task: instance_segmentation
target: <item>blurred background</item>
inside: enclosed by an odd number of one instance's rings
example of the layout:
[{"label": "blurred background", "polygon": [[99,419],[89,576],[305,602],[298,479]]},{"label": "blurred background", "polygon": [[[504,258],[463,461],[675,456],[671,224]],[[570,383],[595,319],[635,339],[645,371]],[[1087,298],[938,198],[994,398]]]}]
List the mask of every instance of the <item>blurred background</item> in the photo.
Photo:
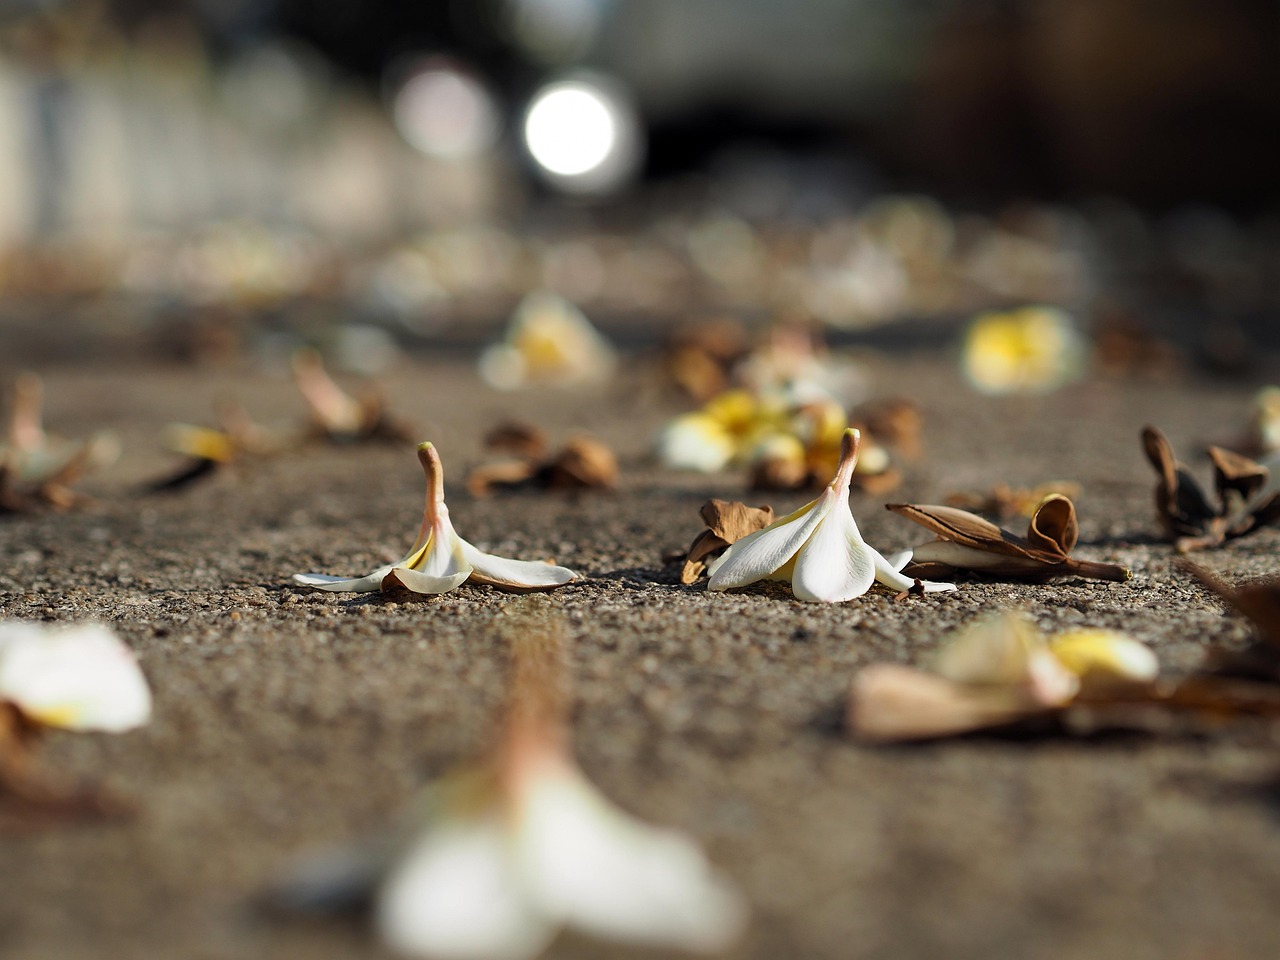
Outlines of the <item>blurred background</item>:
[{"label": "blurred background", "polygon": [[250,348],[347,337],[346,365],[373,373],[389,351],[483,341],[494,335],[526,293],[552,290],[620,340],[654,341],[689,323],[728,315],[750,325],[786,320],[816,325],[837,341],[929,345],[979,312],[1039,303],[1063,309],[1088,333],[1106,365],[1161,370],[1175,357],[1232,372],[1280,343],[1280,55],[1280,6],[1272,0],[435,0],[0,0],[0,331],[13,357],[136,355],[141,347],[176,358],[215,363]]}]

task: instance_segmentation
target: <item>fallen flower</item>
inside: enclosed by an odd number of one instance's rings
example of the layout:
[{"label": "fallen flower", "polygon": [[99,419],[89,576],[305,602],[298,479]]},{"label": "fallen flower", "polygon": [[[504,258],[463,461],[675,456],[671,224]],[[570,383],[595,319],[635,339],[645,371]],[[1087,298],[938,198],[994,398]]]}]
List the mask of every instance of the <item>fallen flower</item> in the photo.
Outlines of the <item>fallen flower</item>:
[{"label": "fallen flower", "polygon": [[120,456],[120,444],[113,434],[101,432],[80,441],[62,440],[48,436],[42,424],[43,385],[39,375],[28,373],[18,377],[13,387],[7,440],[0,447],[0,512],[23,512],[45,506],[66,510],[87,498],[71,489],[71,484],[89,470],[112,463]]},{"label": "fallen flower", "polygon": [[537,292],[527,295],[517,307],[503,341],[485,348],[479,360],[480,375],[489,385],[500,390],[512,390],[541,385],[565,386],[606,380],[616,364],[616,356],[613,348],[576,306],[553,292]]},{"label": "fallen flower", "polygon": [[865,593],[876,580],[901,592],[915,588],[928,592],[955,590],[954,584],[925,582],[903,576],[896,567],[863,540],[847,502],[859,449],[859,431],[849,428],[843,434],[839,461],[834,478],[820,496],[795,512],[734,543],[709,566],[709,590],[717,591],[743,586],[765,579],[790,580],[796,598],[809,601],[836,602],[851,600]]},{"label": "fallen flower", "polygon": [[348,578],[316,574],[294,574],[293,581],[319,589],[338,592],[369,592],[401,586],[418,593],[437,594],[451,590],[468,580],[513,590],[547,589],[560,586],[576,578],[575,571],[545,562],[508,559],[485,553],[457,535],[452,525],[444,498],[443,467],[433,444],[425,442],[417,446],[418,458],[424,470],[427,488],[423,522],[413,546],[405,557],[362,577]]},{"label": "fallen flower", "polygon": [[57,728],[76,731],[125,732],[149,721],[152,695],[131,651],[104,625],[88,624],[53,630],[33,624],[10,622],[0,624],[0,792],[51,810],[62,809],[71,814],[108,814],[120,811],[119,805],[92,791],[69,792],[49,784],[32,770],[31,759],[36,741],[44,728]]},{"label": "fallen flower", "polygon": [[1048,639],[1024,617],[1009,614],[978,620],[957,632],[937,653],[927,671],[896,664],[876,664],[859,671],[852,683],[847,722],[850,732],[863,741],[884,742],[931,739],[1008,725],[1026,719],[1054,714],[1079,699],[1124,695],[1129,691],[1147,691],[1158,672],[1158,662],[1149,648],[1124,634],[1103,630],[1075,630]]},{"label": "fallen flower", "polygon": [[391,948],[406,955],[444,960],[525,960],[542,952],[565,926],[598,938],[699,951],[718,951],[740,935],[747,911],[735,889],[712,865],[694,840],[678,831],[651,826],[612,805],[585,776],[572,756],[564,679],[563,620],[518,613],[508,624],[512,666],[505,720],[496,750],[486,761],[452,772],[429,788],[417,815],[372,851],[320,858],[300,866],[267,902],[294,911],[332,908],[365,900],[371,888],[378,932]]},{"label": "fallen flower", "polygon": [[312,430],[318,436],[337,443],[377,440],[382,441],[398,441],[410,439],[412,435],[411,427],[389,415],[385,398],[380,391],[371,386],[359,399],[353,398],[339,387],[329,375],[319,352],[305,347],[295,352],[291,361],[295,382],[309,409]]},{"label": "fallen flower", "polygon": [[724,549],[748,535],[765,528],[773,522],[774,516],[772,506],[751,507],[741,502],[710,499],[701,506],[699,513],[708,527],[696,536],[685,556],[680,578],[683,584],[692,584],[705,572],[709,558],[720,554]]},{"label": "fallen flower", "polygon": [[159,493],[179,490],[248,455],[268,455],[283,450],[284,441],[251,419],[242,405],[232,401],[223,401],[215,404],[217,428],[181,423],[170,424],[163,430],[162,439],[165,446],[187,459],[177,470],[146,484],[146,492]]},{"label": "fallen flower", "polygon": [[1074,559],[1069,555],[1079,537],[1075,509],[1070,499],[1059,494],[1051,494],[1041,500],[1033,512],[1025,539],[1005,530],[981,517],[954,507],[887,503],[886,508],[923,525],[937,535],[939,539],[912,549],[910,564],[903,570],[907,575],[950,576],[959,571],[971,571],[990,576],[1042,582],[1056,577],[1075,576],[1122,582],[1131,578],[1131,571],[1119,565]]},{"label": "fallen flower", "polygon": [[989,313],[978,317],[969,328],[963,348],[963,368],[970,383],[980,391],[994,395],[1050,392],[1078,377],[1083,368],[1086,352],[1084,339],[1069,316],[1059,309],[1041,306],[1030,306],[1006,313]]},{"label": "fallen flower", "polygon": [[1275,477],[1268,466],[1218,447],[1210,447],[1208,452],[1214,467],[1216,504],[1212,503],[1203,489],[1182,463],[1177,460],[1169,442],[1159,429],[1149,425],[1142,430],[1144,451],[1158,475],[1155,495],[1158,518],[1180,554],[1214,546],[1250,533],[1280,518],[1280,477]]}]

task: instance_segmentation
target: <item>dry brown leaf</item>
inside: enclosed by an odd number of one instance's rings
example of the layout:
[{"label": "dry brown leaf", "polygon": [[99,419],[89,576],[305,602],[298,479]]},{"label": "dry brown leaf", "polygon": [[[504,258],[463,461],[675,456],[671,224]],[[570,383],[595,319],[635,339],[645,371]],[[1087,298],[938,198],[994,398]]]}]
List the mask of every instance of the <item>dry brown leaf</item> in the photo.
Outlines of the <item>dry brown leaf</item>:
[{"label": "dry brown leaf", "polygon": [[610,448],[596,439],[585,436],[578,436],[569,440],[564,447],[544,465],[541,472],[545,473],[544,485],[552,489],[582,489],[593,488],[616,489],[619,470],[616,456]]},{"label": "dry brown leaf", "polygon": [[1029,580],[1038,582],[1062,576],[1077,576],[1121,582],[1130,578],[1131,572],[1119,565],[1079,560],[1069,556],[1079,535],[1074,507],[1068,498],[1055,494],[1045,498],[1033,513],[1026,538],[1020,537],[976,515],[955,507],[936,505],[890,504],[885,507],[922,525],[938,535],[939,540],[914,549],[912,562],[902,571],[908,576],[938,575],[938,565],[950,568],[950,572],[965,570],[993,576]]},{"label": "dry brown leaf", "polygon": [[1209,454],[1214,465],[1216,505],[1210,502],[1208,495],[1183,464],[1178,461],[1168,440],[1159,429],[1148,425],[1142,432],[1143,449],[1158,475],[1155,495],[1158,518],[1178,552],[1183,553],[1215,546],[1247,534],[1280,518],[1280,491],[1256,500],[1271,475],[1267,468],[1241,455],[1216,447],[1210,448]]},{"label": "dry brown leaf", "polygon": [[547,446],[546,433],[536,426],[525,421],[505,421],[492,429],[484,436],[484,445],[489,449],[535,460],[542,458]]},{"label": "dry brown leaf", "polygon": [[768,526],[774,519],[772,506],[751,507],[741,502],[710,499],[703,504],[699,512],[707,526],[695,539],[687,552],[681,574],[681,582],[687,584],[695,582],[705,571],[708,559],[744,537]]}]

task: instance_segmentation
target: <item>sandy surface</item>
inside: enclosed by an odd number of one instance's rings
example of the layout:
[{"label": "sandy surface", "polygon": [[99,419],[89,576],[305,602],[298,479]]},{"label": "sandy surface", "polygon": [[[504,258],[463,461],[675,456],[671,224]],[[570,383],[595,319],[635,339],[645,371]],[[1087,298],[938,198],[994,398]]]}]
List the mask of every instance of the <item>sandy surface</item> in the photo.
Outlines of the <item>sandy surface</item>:
[{"label": "sandy surface", "polygon": [[[851,744],[838,728],[850,676],[867,662],[920,660],[949,628],[993,607],[1022,606],[1046,627],[1085,624],[1126,629],[1154,646],[1170,669],[1193,665],[1205,643],[1241,639],[1246,628],[1171,565],[1171,549],[1155,540],[1150,473],[1136,439],[1143,423],[1158,422],[1187,458],[1198,441],[1224,439],[1242,425],[1252,384],[1087,382],[1046,398],[995,400],[972,395],[944,358],[875,363],[875,393],[916,397],[926,416],[926,455],[893,498],[935,503],[951,491],[1070,478],[1082,483],[1080,556],[1124,562],[1136,575],[1126,584],[1067,581],[1047,587],[980,584],[895,604],[883,590],[842,606],[803,605],[775,587],[719,595],[680,585],[663,555],[688,545],[706,496],[743,497],[743,478],[670,475],[644,460],[654,429],[681,405],[650,387],[639,367],[602,389],[508,397],[481,388],[467,364],[422,361],[389,379],[395,407],[441,449],[455,527],[483,548],[529,558],[555,556],[588,578],[548,596],[570,624],[577,753],[586,772],[612,799],[643,817],[695,833],[753,903],[753,923],[730,957],[1214,960],[1275,957],[1280,949],[1280,826],[1270,780],[1280,767],[1275,730],[1246,722],[1211,737],[1016,741],[986,737],[902,749]],[[110,426],[123,436],[127,458],[84,484],[97,503],[78,513],[0,518],[0,614],[43,621],[108,620],[136,650],[156,693],[154,722],[126,736],[50,735],[42,761],[58,773],[103,781],[141,804],[136,820],[0,838],[0,955],[17,960],[135,957],[347,958],[383,955],[364,925],[346,922],[263,922],[243,904],[297,855],[374,831],[402,811],[422,784],[484,748],[503,689],[506,650],[494,623],[511,596],[470,586],[434,600],[323,594],[290,585],[292,572],[361,573],[401,554],[417,530],[423,481],[410,447],[315,448],[245,466],[175,495],[138,497],[137,483],[167,468],[155,434],[167,420],[208,421],[213,396],[231,392],[262,420],[289,420],[302,412],[289,382],[276,372],[80,366],[46,369],[49,427],[68,435]],[[531,416],[559,439],[581,427],[614,444],[625,464],[617,495],[515,494],[477,502],[463,492],[465,469],[481,459],[481,432],[512,412]],[[1266,531],[1202,559],[1233,581],[1273,571],[1280,531]],[[927,538],[872,497],[856,493],[852,505],[868,541],[888,552]],[[625,951],[564,937],[551,956],[623,956]],[[805,498],[748,496],[787,510]]]}]

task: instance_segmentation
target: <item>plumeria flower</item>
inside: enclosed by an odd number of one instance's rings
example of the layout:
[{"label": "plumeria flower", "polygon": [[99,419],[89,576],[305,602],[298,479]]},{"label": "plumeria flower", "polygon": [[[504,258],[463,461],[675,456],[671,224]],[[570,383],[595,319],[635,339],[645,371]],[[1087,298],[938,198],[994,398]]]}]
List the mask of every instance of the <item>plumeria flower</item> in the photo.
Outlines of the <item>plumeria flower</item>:
[{"label": "plumeria flower", "polygon": [[504,340],[485,348],[479,360],[479,373],[489,385],[500,390],[514,390],[534,386],[566,386],[604,381],[611,374],[617,362],[615,349],[577,307],[557,294],[543,291],[528,294],[515,310]]},{"label": "plumeria flower", "polygon": [[713,868],[695,841],[683,834],[644,823],[614,806],[591,784],[573,760],[562,707],[553,703],[538,663],[537,641],[515,640],[515,675],[504,740],[493,764],[446,779],[431,796],[429,824],[382,883],[376,904],[378,928],[391,947],[410,955],[461,960],[521,960],[538,955],[565,925],[600,938],[703,951],[717,951],[739,935],[746,911],[737,893]]},{"label": "plumeria flower", "polygon": [[997,395],[1051,392],[1079,377],[1083,370],[1088,345],[1071,317],[1062,310],[1043,306],[1030,306],[1007,313],[989,313],[978,317],[971,325],[966,336],[963,353],[964,372],[972,385],[982,392]]},{"label": "plumeria flower", "polygon": [[132,653],[108,627],[90,623],[54,631],[30,623],[0,623],[0,703],[13,705],[27,722],[41,726],[87,731],[123,732],[146,723],[151,713],[150,690]]},{"label": "plumeria flower", "polygon": [[1110,697],[1122,703],[1133,697],[1157,698],[1152,686],[1160,669],[1154,653],[1142,643],[1119,632],[1100,629],[1075,629],[1048,638],[1024,617],[1008,614],[980,619],[957,632],[935,655],[926,671],[897,664],[875,664],[860,671],[853,681],[848,722],[852,733],[862,739],[881,742],[928,739],[1002,726],[1029,718],[1052,715],[1077,702],[1107,703]]},{"label": "plumeria flower", "polygon": [[454,530],[444,498],[443,467],[434,445],[425,441],[417,446],[418,457],[426,476],[427,485],[424,515],[419,533],[410,551],[401,559],[361,577],[348,578],[318,574],[295,574],[293,579],[300,584],[334,592],[369,592],[401,586],[419,594],[440,594],[453,589],[468,580],[514,590],[547,589],[561,586],[576,578],[577,574],[570,569],[544,562],[508,559],[483,552],[459,536]]},{"label": "plumeria flower", "polygon": [[790,581],[796,598],[808,601],[843,602],[865,594],[875,580],[901,592],[919,585],[925,592],[954,591],[954,584],[912,580],[898,572],[910,555],[903,555],[892,563],[863,540],[848,504],[850,485],[858,456],[860,434],[851,427],[843,434],[840,457],[835,477],[818,498],[763,529],[732,544],[710,567],[709,589],[719,591],[768,579]]}]

